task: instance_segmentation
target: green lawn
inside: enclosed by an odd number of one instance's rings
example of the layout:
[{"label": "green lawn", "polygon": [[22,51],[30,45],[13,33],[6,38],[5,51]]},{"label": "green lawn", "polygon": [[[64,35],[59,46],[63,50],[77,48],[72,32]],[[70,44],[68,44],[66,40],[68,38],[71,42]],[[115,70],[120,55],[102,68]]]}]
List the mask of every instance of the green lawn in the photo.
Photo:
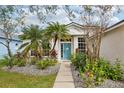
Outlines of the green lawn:
[{"label": "green lawn", "polygon": [[1,59],[0,62],[0,88],[49,88],[53,87],[53,85],[56,77],[55,73],[54,75],[42,76],[31,76],[22,74],[9,72],[3,71],[1,69],[4,65],[5,67],[5,63],[1,62]]},{"label": "green lawn", "polygon": [[16,73],[12,73],[3,71],[0,70],[0,88],[49,88],[53,86],[56,75],[42,76],[29,76],[21,74]]},{"label": "green lawn", "polygon": [[[42,76],[32,76],[16,73],[8,72],[0,70],[0,88],[49,88],[53,87],[53,85],[56,77],[55,73],[54,75]],[[0,68],[4,66],[6,65],[2,63],[0,63],[0,64]]]}]

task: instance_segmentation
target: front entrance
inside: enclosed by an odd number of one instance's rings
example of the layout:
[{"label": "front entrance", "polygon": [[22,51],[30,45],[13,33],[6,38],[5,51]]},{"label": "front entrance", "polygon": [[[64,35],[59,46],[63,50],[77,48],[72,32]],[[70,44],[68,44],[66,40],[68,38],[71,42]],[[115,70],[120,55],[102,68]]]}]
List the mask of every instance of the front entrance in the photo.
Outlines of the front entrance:
[{"label": "front entrance", "polygon": [[71,43],[61,43],[61,60],[69,60],[71,55]]}]

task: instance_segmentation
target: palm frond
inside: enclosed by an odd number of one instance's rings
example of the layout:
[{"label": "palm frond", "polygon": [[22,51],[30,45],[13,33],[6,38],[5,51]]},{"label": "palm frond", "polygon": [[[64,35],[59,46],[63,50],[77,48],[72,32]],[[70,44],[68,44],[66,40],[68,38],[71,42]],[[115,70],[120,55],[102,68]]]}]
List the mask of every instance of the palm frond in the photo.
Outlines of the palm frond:
[{"label": "palm frond", "polygon": [[19,48],[20,49],[24,48],[22,52],[24,54],[22,55],[27,55],[28,54],[30,50],[38,51],[39,47],[42,47],[42,42],[41,42],[43,38],[43,34],[42,30],[41,30],[36,26],[31,26],[27,28],[24,28],[23,30],[23,34],[19,36],[21,38],[19,39],[25,40],[29,40],[29,42],[27,42],[21,45]]},{"label": "palm frond", "polygon": [[22,52],[23,57],[24,56],[27,56],[31,48],[31,45],[29,45],[26,47],[25,48]]},{"label": "palm frond", "polygon": [[19,47],[19,50],[25,47],[30,43],[28,42],[27,42],[23,44]]}]

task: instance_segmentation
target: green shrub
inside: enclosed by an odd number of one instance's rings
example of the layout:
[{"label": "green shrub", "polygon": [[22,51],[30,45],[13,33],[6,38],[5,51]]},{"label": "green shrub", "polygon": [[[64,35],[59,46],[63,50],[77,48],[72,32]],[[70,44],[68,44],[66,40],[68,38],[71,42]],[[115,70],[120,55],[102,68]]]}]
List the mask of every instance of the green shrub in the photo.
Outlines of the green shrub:
[{"label": "green shrub", "polygon": [[41,60],[43,61],[38,61],[36,64],[39,69],[44,69],[48,67],[49,66],[49,62],[46,60]]},{"label": "green shrub", "polygon": [[36,64],[39,69],[44,69],[48,67],[48,66],[52,66],[56,65],[57,61],[58,60],[54,59],[46,58],[46,59],[38,61]]},{"label": "green shrub", "polygon": [[8,60],[4,59],[0,59],[0,67],[7,66],[8,64]]},{"label": "green shrub", "polygon": [[20,66],[18,67],[22,66],[25,66],[26,64],[25,60],[23,58],[19,58],[15,56],[13,56],[10,58],[7,56],[4,57],[4,58],[0,60],[1,61],[0,64],[4,66],[11,66],[11,67],[15,65]]},{"label": "green shrub", "polygon": [[55,59],[48,59],[50,67],[51,66],[52,66],[56,65],[58,61]]},{"label": "green shrub", "polygon": [[117,59],[116,58],[116,62],[112,67],[109,72],[108,77],[113,80],[124,80],[124,78],[123,74],[124,74],[122,69],[120,68],[122,68],[119,60]]},{"label": "green shrub", "polygon": [[85,66],[86,62],[86,54],[82,53],[78,53],[71,55],[71,59],[70,57],[72,64],[77,68],[75,69],[83,68]]},{"label": "green shrub", "polygon": [[19,57],[14,56],[11,58],[12,60],[11,59],[13,67],[15,65],[17,65],[18,67],[25,66],[26,65],[26,61],[23,59],[25,58]]},{"label": "green shrub", "polygon": [[20,59],[20,61],[19,59],[16,65],[19,67],[25,66],[26,64],[25,60],[24,59]]},{"label": "green shrub", "polygon": [[110,63],[106,60],[102,58],[100,58],[100,59],[96,61],[97,67],[96,65],[97,71],[95,72],[94,70],[94,73],[96,73],[96,80],[100,81],[100,78],[102,82],[103,80],[108,78],[108,75],[111,68],[112,67]]},{"label": "green shrub", "polygon": [[12,64],[15,65],[17,65],[19,61],[19,59],[17,58],[13,58]]},{"label": "green shrub", "polygon": [[94,81],[95,83],[94,75],[93,71],[89,70],[82,73],[82,70],[80,68],[80,74],[83,80],[83,87],[94,87],[95,85],[95,84]]},{"label": "green shrub", "polygon": [[31,60],[29,64],[34,65],[35,65],[37,61],[38,61],[36,57],[31,57]]},{"label": "green shrub", "polygon": [[13,55],[11,58],[7,56],[4,56],[3,60],[2,58],[1,60],[1,64],[4,66],[9,66],[10,68],[15,64],[14,59],[15,61],[15,57]]},{"label": "green shrub", "polygon": [[83,71],[80,71],[81,74],[84,82],[85,87],[94,87],[95,85],[99,85],[100,84],[105,80],[106,76],[106,74],[104,70],[107,69],[104,67],[108,67],[105,65],[107,65],[105,60],[102,59],[101,61],[101,59],[96,61],[91,61],[93,60],[86,59],[86,64]]},{"label": "green shrub", "polygon": [[119,60],[116,64],[112,65],[106,60],[102,58],[98,59],[100,60],[93,61],[88,59],[86,60],[86,64],[83,71],[81,70],[80,69],[80,73],[84,81],[84,83],[87,87],[91,87],[93,85],[100,85],[104,80],[108,78],[108,79],[117,80],[122,80],[124,79],[123,76],[123,69],[122,71],[121,66],[119,62]]},{"label": "green shrub", "polygon": [[10,58],[8,56],[4,56],[3,60],[2,58],[1,60],[1,64],[4,66],[9,66],[10,64]]}]

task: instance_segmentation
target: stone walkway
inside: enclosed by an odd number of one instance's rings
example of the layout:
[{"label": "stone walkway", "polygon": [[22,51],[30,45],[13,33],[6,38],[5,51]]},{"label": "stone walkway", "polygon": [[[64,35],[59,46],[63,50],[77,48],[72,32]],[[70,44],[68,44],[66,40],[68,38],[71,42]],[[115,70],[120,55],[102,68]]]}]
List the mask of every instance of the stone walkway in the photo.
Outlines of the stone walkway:
[{"label": "stone walkway", "polygon": [[74,83],[71,70],[70,66],[70,62],[65,62],[61,63],[60,69],[56,78],[53,88],[74,88],[74,86],[75,88]]}]

